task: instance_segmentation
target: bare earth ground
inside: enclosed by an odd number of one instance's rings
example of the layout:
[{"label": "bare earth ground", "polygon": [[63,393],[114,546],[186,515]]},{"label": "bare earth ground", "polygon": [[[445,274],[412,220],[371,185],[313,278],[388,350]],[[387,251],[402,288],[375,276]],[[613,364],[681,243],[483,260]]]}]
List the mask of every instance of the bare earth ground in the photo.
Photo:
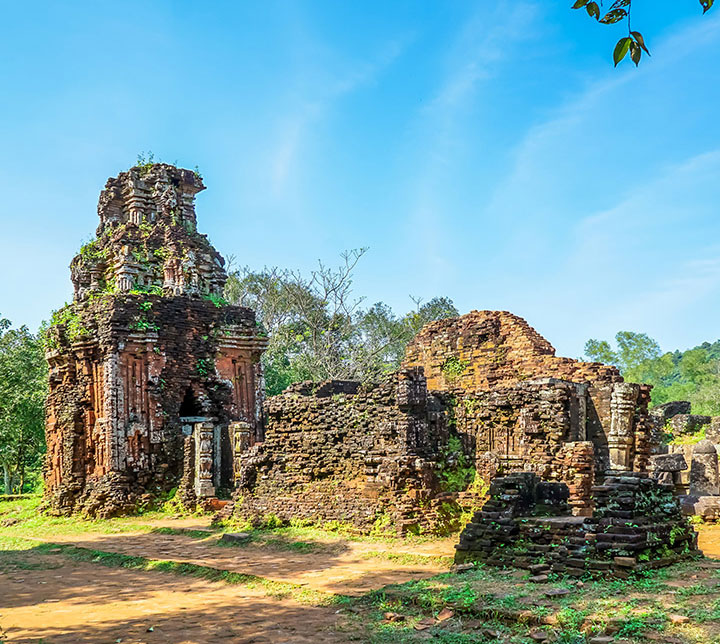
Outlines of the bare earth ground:
[{"label": "bare earth ground", "polygon": [[[373,641],[386,642],[414,641],[389,630],[385,639],[370,638],[364,628],[366,614],[352,615],[339,595],[359,595],[382,586],[427,578],[447,570],[455,539],[429,541],[357,540],[326,534],[280,539],[271,536],[244,546],[220,547],[217,534],[198,532],[210,528],[207,519],[183,519],[139,520],[127,532],[107,533],[100,530],[78,533],[23,531],[22,524],[0,529],[0,544],[7,537],[0,561],[0,644],[147,643],[201,644],[220,642],[264,642],[281,643]],[[272,583],[225,583],[154,570],[131,569],[70,557],[67,550],[32,549],[32,544],[45,542],[154,560],[175,562],[257,576]],[[720,558],[720,526],[701,526],[699,543],[707,556]],[[685,580],[667,582],[670,589],[717,577],[714,568]],[[708,585],[708,594],[698,594],[689,605],[709,606],[720,594]],[[660,639],[669,642],[710,642],[701,635],[693,639]],[[410,629],[411,636],[432,638],[432,634]],[[12,548],[12,538],[24,540],[25,545]],[[492,641],[484,634],[468,641]],[[312,598],[302,597],[304,589],[314,593]]]},{"label": "bare earth ground", "polygon": [[[172,642],[176,644],[215,642],[351,642],[352,634],[339,632],[337,606],[309,605],[288,597],[275,597],[265,589],[196,579],[159,572],[109,567],[67,558],[61,551],[49,554],[17,549],[6,553],[4,565],[0,565],[0,643],[67,644],[78,642]],[[157,560],[181,562],[250,575],[311,590],[328,594],[358,595],[384,585],[431,576],[447,570],[450,561],[436,557],[452,554],[452,539],[412,544],[396,541],[357,541],[326,535],[303,542],[312,546],[311,552],[297,552],[282,544],[251,543],[245,546],[218,546],[218,536],[134,532],[30,535],[28,539],[39,544],[48,542]],[[181,531],[210,529],[208,518],[150,520],[136,527]],[[20,526],[15,526],[11,534],[23,536]]]}]

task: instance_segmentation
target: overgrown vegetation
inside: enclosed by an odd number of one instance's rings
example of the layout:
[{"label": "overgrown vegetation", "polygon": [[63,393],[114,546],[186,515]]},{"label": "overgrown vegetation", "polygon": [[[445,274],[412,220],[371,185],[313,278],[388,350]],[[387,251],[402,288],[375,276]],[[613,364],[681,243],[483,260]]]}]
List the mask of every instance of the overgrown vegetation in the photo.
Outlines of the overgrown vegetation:
[{"label": "overgrown vegetation", "polygon": [[612,347],[609,342],[592,339],[585,344],[585,354],[589,359],[617,366],[628,381],[653,384],[652,401],[654,405],[676,400],[686,400],[692,403],[693,414],[720,415],[720,340],[713,343],[706,342],[699,346],[689,350],[662,353],[657,342],[645,334],[623,331],[616,335],[616,348]]},{"label": "overgrown vegetation", "polygon": [[398,317],[387,304],[379,302],[367,308],[363,307],[363,298],[354,296],[352,275],[366,248],[343,253],[341,265],[334,269],[321,264],[307,276],[296,271],[274,267],[255,272],[247,268],[230,271],[224,297],[231,303],[255,309],[264,332],[268,334],[270,343],[263,357],[267,394],[272,395],[279,393],[292,383],[305,380],[346,379],[368,380],[399,367],[407,344],[426,322],[459,315],[451,299],[443,297],[434,298],[425,304],[414,298],[415,310]]}]

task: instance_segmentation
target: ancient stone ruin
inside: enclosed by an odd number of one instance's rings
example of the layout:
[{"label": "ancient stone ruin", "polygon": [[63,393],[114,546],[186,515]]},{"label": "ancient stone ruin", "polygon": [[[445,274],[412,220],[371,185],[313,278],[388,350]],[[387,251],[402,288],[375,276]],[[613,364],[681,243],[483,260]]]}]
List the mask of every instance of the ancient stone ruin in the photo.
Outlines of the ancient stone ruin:
[{"label": "ancient stone ruin", "polygon": [[[46,498],[53,511],[108,516],[128,511],[174,492],[185,505],[217,506],[216,496],[235,492],[223,514],[351,523],[361,530],[386,530],[401,533],[458,529],[464,516],[484,502],[488,482],[512,472],[529,472],[567,487],[567,505],[575,516],[591,516],[594,507],[593,490],[607,472],[647,471],[651,455],[660,453],[658,423],[647,414],[650,386],[626,383],[614,367],[556,357],[554,348],[522,319],[507,312],[482,311],[428,324],[408,347],[402,368],[377,382],[300,383],[264,402],[260,358],[267,341],[250,310],[229,305],[221,298],[226,277],[221,256],[196,228],[195,195],[205,188],[199,175],[164,163],[137,166],[108,181],[99,201],[97,238],[85,245],[71,263],[74,301],[55,314],[49,334],[50,393],[47,410]],[[710,452],[703,452],[703,490],[711,490],[715,475]]]},{"label": "ancient stone ruin", "polygon": [[[403,369],[378,384],[334,383],[295,385],[265,403],[265,441],[239,457],[241,474],[234,511],[241,516],[272,513],[284,519],[335,520],[349,522],[367,530],[385,525],[400,532],[436,530],[457,524],[459,514],[483,503],[485,491],[482,484],[508,472],[527,471],[567,485],[569,506],[576,515],[591,515],[593,505],[592,488],[609,471],[646,470],[654,444],[653,426],[647,412],[650,386],[625,383],[614,367],[555,357],[553,347],[520,318],[505,312],[484,311],[428,324],[408,347]],[[447,483],[460,460],[471,465],[461,490]],[[460,446],[458,453],[450,452],[453,437]]]},{"label": "ancient stone ruin", "polygon": [[680,498],[685,514],[698,516],[706,520],[720,520],[720,477],[718,469],[718,451],[720,447],[720,417],[714,417],[692,414],[690,402],[676,401],[655,407],[651,412],[651,417],[655,423],[658,435],[672,436],[674,440],[667,444],[659,443],[656,455],[652,457],[653,476],[660,481],[672,484]]},{"label": "ancient stone ruin", "polygon": [[227,305],[221,297],[225,281],[224,260],[196,228],[195,195],[205,188],[198,174],[161,163],[133,168],[108,181],[99,198],[97,236],[71,261],[74,301],[55,314],[49,336],[50,389],[47,406],[46,501],[55,512],[81,511],[103,517],[133,510],[138,504],[176,488],[187,504],[215,497],[218,489],[234,487],[234,455],[262,438],[261,408],[263,387],[259,358],[266,344],[251,310]]},{"label": "ancient stone ruin", "polygon": [[546,582],[548,573],[558,573],[576,576],[610,574],[624,578],[632,572],[669,565],[686,558],[698,555],[697,535],[683,516],[672,485],[657,482],[646,474],[634,472],[618,472],[606,477],[601,485],[593,486],[594,508],[590,517],[575,517],[570,515],[567,503],[568,491],[565,484],[542,482],[533,473],[523,472],[495,479],[491,486],[489,500],[465,528],[456,547],[456,563],[480,562],[496,565],[511,565],[529,569],[534,575],[530,580]]},{"label": "ancient stone ruin", "polygon": [[521,470],[533,471],[543,479],[561,481],[569,486],[571,506],[576,514],[589,514],[592,505],[591,490],[595,480],[609,470],[646,472],[656,438],[648,414],[650,386],[624,382],[616,367],[556,357],[554,348],[521,318],[506,312],[476,311],[462,317],[429,323],[407,348],[405,366],[423,366],[430,391],[442,392],[452,415],[456,431],[462,438],[466,450],[474,456],[477,472],[487,481],[502,473]]},{"label": "ancient stone ruin", "polygon": [[244,517],[273,514],[284,519],[335,521],[352,524],[366,530],[386,528],[400,532],[438,529],[443,523],[452,522],[452,516],[443,513],[438,475],[441,464],[441,453],[447,437],[441,402],[428,395],[422,369],[407,369],[391,374],[378,383],[331,381],[320,384],[304,383],[290,386],[284,393],[265,401],[265,440],[240,456],[240,476],[234,511]]}]

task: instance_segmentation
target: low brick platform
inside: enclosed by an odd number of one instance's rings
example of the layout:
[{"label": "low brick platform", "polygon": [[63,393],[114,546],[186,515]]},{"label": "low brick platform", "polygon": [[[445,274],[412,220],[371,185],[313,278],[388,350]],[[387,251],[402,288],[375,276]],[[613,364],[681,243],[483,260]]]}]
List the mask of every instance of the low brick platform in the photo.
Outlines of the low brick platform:
[{"label": "low brick platform", "polygon": [[492,483],[489,500],[465,528],[456,547],[455,563],[474,561],[497,565],[510,565],[529,569],[535,576],[535,581],[543,581],[550,572],[579,576],[587,574],[612,574],[623,578],[633,571],[664,566],[701,554],[697,548],[697,534],[683,516],[672,486],[659,483],[642,473],[615,473],[606,477],[603,485],[593,487],[595,507],[591,517],[569,517],[567,502],[568,492],[564,484],[543,482],[533,473],[523,472],[496,479]]}]

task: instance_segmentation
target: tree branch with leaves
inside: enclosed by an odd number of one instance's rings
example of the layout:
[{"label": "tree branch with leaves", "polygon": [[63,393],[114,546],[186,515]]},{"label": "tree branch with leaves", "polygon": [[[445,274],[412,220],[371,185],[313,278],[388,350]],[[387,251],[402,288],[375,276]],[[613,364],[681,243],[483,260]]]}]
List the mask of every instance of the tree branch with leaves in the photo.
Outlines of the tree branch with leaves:
[{"label": "tree branch with leaves", "polygon": [[[589,17],[593,18],[598,22],[605,25],[611,25],[626,21],[629,34],[619,39],[613,51],[613,60],[616,67],[628,54],[637,67],[644,52],[650,55],[643,36],[639,31],[633,30],[632,25],[632,6],[633,0],[616,0],[612,3],[607,11],[603,11],[603,4],[602,0],[598,2],[586,0],[578,0],[572,5],[572,9],[585,9]],[[713,7],[714,0],[699,0],[704,14]]]}]

